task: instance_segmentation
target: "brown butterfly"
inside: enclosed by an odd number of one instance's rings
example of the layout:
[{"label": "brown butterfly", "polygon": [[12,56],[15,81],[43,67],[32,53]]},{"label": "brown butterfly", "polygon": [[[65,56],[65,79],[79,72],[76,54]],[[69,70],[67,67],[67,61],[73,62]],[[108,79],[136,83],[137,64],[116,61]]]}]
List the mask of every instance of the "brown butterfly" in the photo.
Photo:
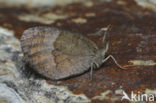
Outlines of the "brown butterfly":
[{"label": "brown butterfly", "polygon": [[21,38],[21,46],[24,54],[24,58],[27,63],[36,71],[40,74],[52,80],[57,80],[62,79],[81,74],[90,69],[91,67],[91,75],[93,70],[94,69],[99,68],[102,64],[110,58],[112,58],[119,67],[122,68],[116,61],[112,55],[107,56],[106,58],[105,55],[108,50],[108,43],[103,42],[105,44],[103,48],[98,48],[96,44],[92,41],[78,33],[71,32],[52,27],[34,27],[32,28],[27,29],[29,30],[25,30]]}]

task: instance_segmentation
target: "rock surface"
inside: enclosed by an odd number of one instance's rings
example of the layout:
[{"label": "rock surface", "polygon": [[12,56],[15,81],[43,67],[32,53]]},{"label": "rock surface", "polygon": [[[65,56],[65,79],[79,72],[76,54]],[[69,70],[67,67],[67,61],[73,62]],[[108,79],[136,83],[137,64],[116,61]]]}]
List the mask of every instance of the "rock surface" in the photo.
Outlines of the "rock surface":
[{"label": "rock surface", "polygon": [[[122,92],[124,91],[130,95],[131,91],[142,93],[156,94],[156,68],[156,7],[155,0],[102,0],[94,1],[96,0],[79,1],[75,0],[62,5],[52,6],[44,4],[39,9],[35,4],[34,8],[26,3],[23,8],[20,2],[14,3],[9,2],[7,7],[7,1],[1,1],[0,16],[0,86],[0,103],[58,103],[85,103],[89,102],[96,103],[121,103]],[[110,60],[100,67],[98,70],[94,71],[93,79],[91,82],[90,79],[89,72],[79,76],[65,80],[59,81],[51,81],[44,78],[37,74],[24,64],[22,51],[21,50],[19,39],[24,30],[30,27],[44,25],[49,26],[53,26],[77,32],[81,33],[85,36],[92,40],[99,46],[101,46],[101,36],[95,35],[88,35],[104,27],[106,27],[111,24],[111,29],[107,33],[107,39],[110,43],[110,49],[107,55],[112,54],[121,65],[128,68],[127,70],[121,70]],[[130,103],[127,100],[123,100],[122,103]],[[47,2],[54,2],[50,0]]]}]

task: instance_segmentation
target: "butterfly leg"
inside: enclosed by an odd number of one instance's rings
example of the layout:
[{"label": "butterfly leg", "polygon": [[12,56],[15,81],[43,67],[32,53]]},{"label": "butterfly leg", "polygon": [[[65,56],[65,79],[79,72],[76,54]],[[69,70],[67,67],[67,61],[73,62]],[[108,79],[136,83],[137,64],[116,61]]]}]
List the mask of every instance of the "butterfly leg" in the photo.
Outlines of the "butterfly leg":
[{"label": "butterfly leg", "polygon": [[105,58],[102,62],[104,63],[105,62],[110,58],[112,58],[112,59],[119,68],[124,69],[128,69],[123,67],[116,61],[116,59],[111,55],[109,55],[109,56]]},{"label": "butterfly leg", "polygon": [[99,64],[95,62],[94,61],[91,65],[90,77],[92,81],[93,77],[93,69],[97,67],[98,69],[99,65]]},{"label": "butterfly leg", "polygon": [[90,78],[92,82],[93,76],[93,65],[92,63],[90,73]]}]

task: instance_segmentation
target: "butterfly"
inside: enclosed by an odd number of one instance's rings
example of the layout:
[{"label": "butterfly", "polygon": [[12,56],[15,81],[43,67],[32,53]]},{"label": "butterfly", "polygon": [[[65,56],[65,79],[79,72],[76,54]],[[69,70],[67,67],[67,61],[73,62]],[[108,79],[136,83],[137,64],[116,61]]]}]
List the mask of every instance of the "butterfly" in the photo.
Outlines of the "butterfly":
[{"label": "butterfly", "polygon": [[[58,80],[68,78],[70,77],[79,75],[91,69],[91,74],[92,76],[93,69],[99,68],[100,66],[110,58],[112,58],[119,67],[122,68],[116,61],[114,57],[110,54],[107,58],[106,55],[107,50],[108,52],[109,44],[105,42],[105,38],[103,41],[104,47],[100,48],[92,41],[81,34],[64,30],[53,27],[52,27],[38,26],[40,27],[35,27],[25,30],[21,38],[21,47],[24,54],[24,59],[35,71],[44,76],[52,80]],[[102,32],[102,30],[97,33],[97,34]]]}]

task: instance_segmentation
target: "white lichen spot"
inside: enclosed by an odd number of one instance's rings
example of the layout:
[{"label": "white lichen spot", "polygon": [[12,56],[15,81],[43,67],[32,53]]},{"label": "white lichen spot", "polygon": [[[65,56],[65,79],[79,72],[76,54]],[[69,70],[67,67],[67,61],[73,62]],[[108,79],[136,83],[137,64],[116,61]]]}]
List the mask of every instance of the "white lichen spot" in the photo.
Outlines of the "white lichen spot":
[{"label": "white lichen spot", "polygon": [[85,16],[88,17],[95,17],[96,15],[97,14],[90,12],[92,13],[86,13]]},{"label": "white lichen spot", "polygon": [[42,14],[43,18],[48,18],[46,19],[53,20],[64,19],[68,18],[68,15],[62,14],[62,13],[58,15],[59,14],[55,14],[51,12],[47,13],[43,15]]},{"label": "white lichen spot", "polygon": [[137,4],[145,8],[148,8],[153,10],[156,11],[156,0],[135,0]]},{"label": "white lichen spot", "polygon": [[115,89],[115,94],[118,94],[122,95],[123,94],[123,90],[121,89],[117,89],[116,91]]},{"label": "white lichen spot", "polygon": [[19,15],[18,18],[20,20],[28,22],[37,22],[45,24],[51,24],[55,22],[56,20],[60,19],[64,19],[68,17],[67,15],[59,15],[52,13],[47,13],[43,15],[33,14],[27,14]]},{"label": "white lichen spot", "polygon": [[[116,101],[120,100],[121,99],[122,91],[121,89],[117,90],[116,90],[114,95],[111,90],[108,90],[102,93],[100,94],[102,95],[95,96],[91,99],[102,100],[110,100],[115,102]],[[108,95],[111,94],[111,96]]]},{"label": "white lichen spot", "polygon": [[22,6],[23,8],[23,5],[27,7],[32,7],[30,8],[34,7],[32,8],[36,7],[35,8],[39,7],[37,8],[45,7],[49,7],[57,5],[62,5],[62,6],[75,2],[87,2],[84,0],[0,0],[0,4],[9,6],[13,7],[17,7]]},{"label": "white lichen spot", "polygon": [[156,61],[155,63],[153,60],[142,61],[144,60],[131,60],[128,62],[133,64],[131,65],[135,65],[138,66],[136,65],[141,66],[152,66],[156,65]]},{"label": "white lichen spot", "polygon": [[156,94],[156,89],[152,90],[153,89],[148,89],[148,87],[145,91],[145,94]]},{"label": "white lichen spot", "polygon": [[142,37],[144,35],[141,33],[136,33],[136,36],[138,36]]},{"label": "white lichen spot", "polygon": [[120,5],[126,5],[127,3],[127,2],[123,0],[121,0],[117,1],[117,4]]},{"label": "white lichen spot", "polygon": [[87,1],[85,0],[52,0],[55,2],[52,4],[57,5],[59,5],[64,6],[68,4],[75,3],[85,3]]},{"label": "white lichen spot", "polygon": [[89,2],[85,2],[84,5],[87,7],[92,7],[94,5],[92,1],[87,1]]},{"label": "white lichen spot", "polygon": [[2,34],[8,36],[13,36],[14,33],[15,32],[6,28],[0,27],[0,34]]},{"label": "white lichen spot", "polygon": [[77,23],[83,24],[87,22],[88,21],[84,18],[83,18],[79,17],[81,18],[76,18],[72,19],[72,22]]},{"label": "white lichen spot", "polygon": [[94,96],[92,99],[96,99],[100,100],[109,99],[111,97],[106,96],[112,92],[109,90],[108,90],[102,93],[101,94],[101,95]]}]

